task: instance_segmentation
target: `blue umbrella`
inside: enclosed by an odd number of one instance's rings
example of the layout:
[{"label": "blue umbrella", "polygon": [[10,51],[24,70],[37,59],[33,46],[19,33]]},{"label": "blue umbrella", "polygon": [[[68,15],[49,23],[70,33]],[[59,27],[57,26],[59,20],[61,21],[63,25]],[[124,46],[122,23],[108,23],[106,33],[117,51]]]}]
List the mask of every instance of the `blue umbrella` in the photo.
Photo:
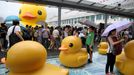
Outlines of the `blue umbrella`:
[{"label": "blue umbrella", "polygon": [[19,17],[14,15],[10,15],[12,16],[7,16],[5,20],[6,26],[8,27],[12,26],[13,19],[14,20],[20,21]]},{"label": "blue umbrella", "polygon": [[11,21],[15,20],[20,21],[19,17],[14,15],[12,15],[7,17],[6,16],[5,22],[10,21]]}]

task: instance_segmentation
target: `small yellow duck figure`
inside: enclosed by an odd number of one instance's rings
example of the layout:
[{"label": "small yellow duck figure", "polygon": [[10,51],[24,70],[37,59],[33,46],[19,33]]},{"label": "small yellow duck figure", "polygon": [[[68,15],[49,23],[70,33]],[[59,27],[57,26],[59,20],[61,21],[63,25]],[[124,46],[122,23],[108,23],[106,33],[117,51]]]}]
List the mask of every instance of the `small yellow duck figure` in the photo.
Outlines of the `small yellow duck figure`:
[{"label": "small yellow duck figure", "polygon": [[121,54],[116,57],[116,66],[120,72],[124,75],[134,75],[134,40],[133,40],[129,42],[125,45],[125,46],[124,50]]},{"label": "small yellow duck figure", "polygon": [[101,42],[98,47],[99,54],[106,54],[108,49],[108,43],[106,42]]},{"label": "small yellow duck figure", "polygon": [[40,43],[32,41],[22,41],[24,42],[20,42],[12,46],[9,50],[7,54],[6,62],[6,66],[9,70],[9,71],[8,75],[67,75],[69,74],[68,71],[69,70],[63,69],[54,65],[45,63],[46,62],[47,54],[46,50]]},{"label": "small yellow duck figure", "polygon": [[65,66],[70,67],[80,67],[87,63],[88,58],[88,54],[86,50],[87,49],[82,48],[82,43],[80,38],[75,36],[69,36],[67,37],[62,40],[61,47],[58,49],[61,50],[59,57],[60,62]]},{"label": "small yellow duck figure", "polygon": [[21,24],[25,26],[28,25],[34,27],[38,24],[37,23],[41,21],[45,21],[47,16],[47,15],[46,11],[45,6],[42,6],[30,4],[23,4],[20,9],[19,13],[19,17],[21,20]]}]

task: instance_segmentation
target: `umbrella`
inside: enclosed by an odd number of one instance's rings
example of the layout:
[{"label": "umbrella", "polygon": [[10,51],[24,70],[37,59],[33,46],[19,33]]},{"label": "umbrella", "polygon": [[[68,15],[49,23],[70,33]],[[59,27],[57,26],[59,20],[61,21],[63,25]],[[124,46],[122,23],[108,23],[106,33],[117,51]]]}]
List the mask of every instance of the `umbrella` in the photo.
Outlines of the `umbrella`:
[{"label": "umbrella", "polygon": [[15,20],[20,21],[19,17],[14,15],[12,15],[7,17],[6,16],[5,22],[10,21],[11,21]]},{"label": "umbrella", "polygon": [[92,26],[96,28],[98,28],[96,24],[88,20],[84,19],[82,20],[80,20],[79,23],[85,25],[89,27]]},{"label": "umbrella", "polygon": [[108,36],[109,32],[114,29],[116,29],[118,33],[119,32],[125,29],[126,29],[132,25],[132,22],[125,20],[122,21],[119,21],[108,26],[103,33],[102,36]]}]

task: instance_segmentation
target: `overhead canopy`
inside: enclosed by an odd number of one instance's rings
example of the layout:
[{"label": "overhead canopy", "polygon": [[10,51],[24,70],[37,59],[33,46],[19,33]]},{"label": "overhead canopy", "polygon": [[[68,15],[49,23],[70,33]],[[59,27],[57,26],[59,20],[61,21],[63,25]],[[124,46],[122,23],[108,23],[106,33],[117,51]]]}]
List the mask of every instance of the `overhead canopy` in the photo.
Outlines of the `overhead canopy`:
[{"label": "overhead canopy", "polygon": [[86,0],[6,0],[9,1],[22,1],[35,3],[44,4],[57,6],[64,7],[74,8],[79,9],[92,11],[104,13],[116,15],[118,15],[126,17],[134,18],[134,17],[133,13],[134,15],[134,10],[133,9],[129,10],[131,9],[126,9],[112,6],[100,4],[95,2],[93,2]]}]

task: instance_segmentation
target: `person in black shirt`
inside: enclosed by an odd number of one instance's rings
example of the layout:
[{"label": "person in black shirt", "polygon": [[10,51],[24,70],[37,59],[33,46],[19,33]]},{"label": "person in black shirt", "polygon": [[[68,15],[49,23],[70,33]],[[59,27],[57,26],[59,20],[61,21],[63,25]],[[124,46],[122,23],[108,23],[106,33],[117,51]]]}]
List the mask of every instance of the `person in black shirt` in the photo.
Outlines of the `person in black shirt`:
[{"label": "person in black shirt", "polygon": [[7,43],[6,38],[7,28],[5,24],[6,23],[1,23],[0,31],[0,35],[1,43],[2,47],[6,49],[7,47]]}]

